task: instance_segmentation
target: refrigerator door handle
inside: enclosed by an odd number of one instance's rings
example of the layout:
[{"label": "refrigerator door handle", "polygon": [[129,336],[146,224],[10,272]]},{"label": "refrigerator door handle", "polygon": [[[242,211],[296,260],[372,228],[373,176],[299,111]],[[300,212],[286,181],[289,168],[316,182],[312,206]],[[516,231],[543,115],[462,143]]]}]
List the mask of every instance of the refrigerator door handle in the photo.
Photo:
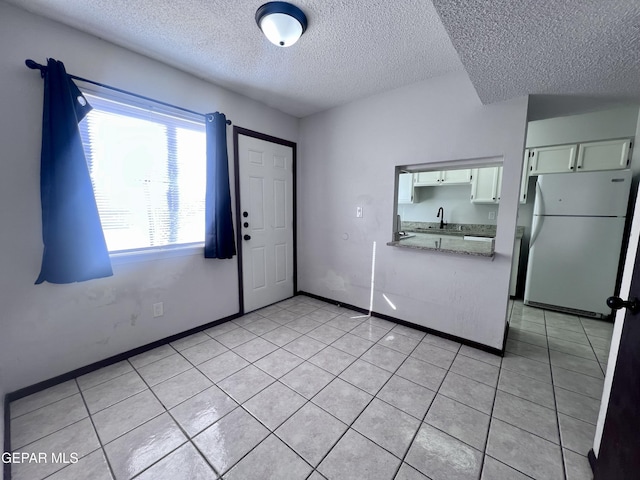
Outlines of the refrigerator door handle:
[{"label": "refrigerator door handle", "polygon": [[544,216],[534,216],[533,221],[533,225],[531,238],[529,248],[531,249],[534,245],[537,238],[542,228],[542,225],[544,221]]},{"label": "refrigerator door handle", "polygon": [[534,215],[533,220],[531,239],[529,248],[533,247],[534,244],[539,234],[543,224],[545,211],[544,206],[544,201],[541,188],[536,181],[536,197],[535,201],[538,205],[538,213]]},{"label": "refrigerator door handle", "polygon": [[542,189],[539,182],[536,182],[536,203],[538,203],[538,215],[542,216],[546,215],[545,208],[544,196],[543,195]]}]

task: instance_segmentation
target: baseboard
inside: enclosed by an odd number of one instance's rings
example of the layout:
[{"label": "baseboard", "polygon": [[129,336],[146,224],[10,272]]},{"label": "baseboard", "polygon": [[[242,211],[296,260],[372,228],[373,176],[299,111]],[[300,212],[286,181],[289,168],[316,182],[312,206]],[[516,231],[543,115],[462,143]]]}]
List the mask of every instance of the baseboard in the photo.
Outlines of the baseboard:
[{"label": "baseboard", "polygon": [[587,456],[592,472],[593,473],[595,473],[597,460],[593,448],[591,449],[590,449]]},{"label": "baseboard", "polygon": [[[5,421],[4,430],[4,452],[11,452],[10,417],[10,411],[9,404],[11,402],[75,378],[124,360],[132,356],[140,354],[158,347],[191,335],[239,317],[240,313],[237,313],[223,318],[153,342],[113,356],[35,384],[6,394],[4,398],[4,417]],[[4,465],[4,480],[11,480],[11,467],[8,463]]]},{"label": "baseboard", "polygon": [[[500,356],[504,356],[504,342],[502,350],[472,341],[464,338],[449,334],[401,319],[377,312],[372,312],[372,316],[397,323],[406,326],[446,339],[450,340],[481,350]],[[367,314],[368,310],[349,304],[325,297],[302,291],[298,291],[295,295],[302,295],[317,299],[329,303],[340,306],[365,314]]]}]

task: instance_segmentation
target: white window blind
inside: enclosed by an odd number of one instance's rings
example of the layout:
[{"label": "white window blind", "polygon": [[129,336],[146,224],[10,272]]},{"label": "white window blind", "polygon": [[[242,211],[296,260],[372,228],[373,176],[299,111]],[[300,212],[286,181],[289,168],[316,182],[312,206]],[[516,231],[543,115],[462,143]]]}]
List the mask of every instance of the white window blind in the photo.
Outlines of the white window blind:
[{"label": "white window blind", "polygon": [[85,94],[93,109],[80,124],[80,129],[106,242],[110,253],[204,242],[204,218],[206,175],[206,145],[204,119],[200,122],[175,115],[123,103],[89,94]]}]

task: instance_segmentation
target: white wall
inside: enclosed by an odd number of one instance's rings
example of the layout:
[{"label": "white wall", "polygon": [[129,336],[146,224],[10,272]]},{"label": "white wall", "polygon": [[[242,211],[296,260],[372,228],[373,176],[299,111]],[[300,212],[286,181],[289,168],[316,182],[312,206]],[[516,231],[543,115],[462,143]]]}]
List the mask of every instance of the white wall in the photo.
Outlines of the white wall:
[{"label": "white wall", "polygon": [[450,223],[482,224],[491,225],[497,225],[497,217],[489,220],[489,213],[493,211],[496,216],[498,209],[498,205],[473,204],[470,199],[471,191],[471,184],[466,185],[447,185],[428,187],[419,187],[415,189],[414,198],[417,198],[416,203],[412,204],[398,205],[398,212],[402,217],[402,221],[434,222],[439,222],[439,218],[436,217],[439,207],[443,207],[445,214],[445,222]]},{"label": "white wall", "polygon": [[[365,308],[369,306],[369,294],[372,244],[377,241],[376,291],[374,310],[500,349],[504,331],[526,122],[527,98],[522,98],[483,107],[466,75],[458,74],[440,77],[374,96],[302,119],[300,132],[301,158],[298,174],[299,240],[299,289]],[[404,249],[386,246],[393,232],[394,166],[496,156],[504,156],[504,181],[499,213],[495,255],[494,259]],[[381,298],[384,292],[397,307],[395,311]],[[364,218],[355,218],[356,206],[364,207]]]},{"label": "white wall", "polygon": [[[99,39],[0,2],[0,110],[4,114],[0,136],[0,252],[0,303],[2,310],[0,345],[0,395],[21,388],[105,358],[238,312],[237,260],[205,260],[201,255],[180,257],[114,266],[114,277],[69,285],[33,284],[39,272],[42,252],[39,183],[39,168],[43,83],[38,72],[25,68],[24,59],[31,58],[43,64],[48,56],[63,61],[68,72],[201,112],[222,111],[237,125],[293,141],[298,141],[298,120],[271,108]],[[164,317],[152,319],[152,303],[164,301]],[[228,128],[230,146],[232,130]]]}]

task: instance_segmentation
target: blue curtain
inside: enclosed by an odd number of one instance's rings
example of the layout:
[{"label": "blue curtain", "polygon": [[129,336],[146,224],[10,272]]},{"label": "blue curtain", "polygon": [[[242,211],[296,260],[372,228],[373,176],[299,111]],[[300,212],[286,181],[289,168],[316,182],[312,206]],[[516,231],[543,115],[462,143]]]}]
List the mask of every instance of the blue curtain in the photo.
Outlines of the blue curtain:
[{"label": "blue curtain", "polygon": [[230,194],[226,130],[227,122],[225,115],[217,112],[206,116],[206,140],[207,170],[205,219],[206,224],[205,235],[205,258],[211,258],[226,259],[231,258],[236,254]]},{"label": "blue curtain", "polygon": [[46,282],[61,284],[84,281],[109,276],[113,274],[80,135],[78,124],[92,108],[66,73],[63,63],[49,58],[44,77],[44,102],[41,159],[41,181],[42,231],[44,247],[41,271],[36,283]]}]

